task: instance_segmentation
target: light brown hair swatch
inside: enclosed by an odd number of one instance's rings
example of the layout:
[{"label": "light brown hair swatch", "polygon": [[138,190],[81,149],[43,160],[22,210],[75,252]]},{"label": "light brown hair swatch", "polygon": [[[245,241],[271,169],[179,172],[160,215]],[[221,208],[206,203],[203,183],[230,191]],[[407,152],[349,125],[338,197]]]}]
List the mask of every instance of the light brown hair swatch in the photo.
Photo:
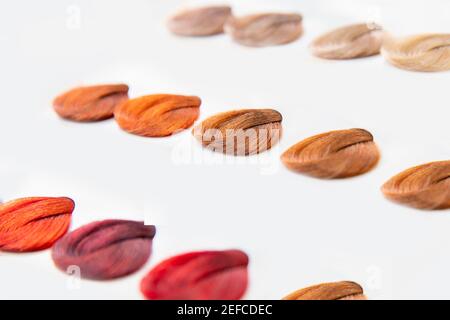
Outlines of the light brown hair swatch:
[{"label": "light brown hair swatch", "polygon": [[311,48],[313,54],[318,57],[326,59],[351,59],[371,56],[374,55],[379,54],[382,43],[383,36],[383,32],[380,27],[376,25],[360,24],[351,25],[342,27],[327,33],[318,38],[312,43]]},{"label": "light brown hair swatch", "polygon": [[140,97],[135,99],[131,99],[117,107],[114,114],[117,122],[122,129],[130,133],[142,136],[151,137],[161,137],[168,136],[178,131],[191,127],[199,115],[199,108],[201,104],[200,98],[193,96],[187,96],[167,94],[156,94]]},{"label": "light brown hair swatch", "polygon": [[446,209],[450,208],[450,160],[429,163],[411,168],[400,173],[388,180],[382,187],[382,191],[387,198],[393,201],[409,206],[421,209]]},{"label": "light brown hair swatch", "polygon": [[378,148],[374,142],[372,134],[364,129],[350,129],[327,132],[308,138],[294,145],[282,154],[281,159],[285,166],[294,171],[316,177],[321,178],[347,178],[365,173],[372,169],[378,163],[380,156]]},{"label": "light brown hair swatch", "polygon": [[270,109],[245,109],[241,110],[220,113],[205,120],[193,129],[193,134],[196,139],[201,142],[203,146],[211,150],[228,154],[237,155],[251,155],[260,153],[269,149],[277,143],[281,137],[282,125],[281,127],[282,116],[278,111]]},{"label": "light brown hair swatch", "polygon": [[450,34],[424,34],[422,35],[417,35],[404,38],[395,38],[390,36],[385,38],[381,51],[384,58],[393,65],[399,68],[413,71],[432,72],[443,71],[450,70]]},{"label": "light brown hair swatch", "polygon": [[172,33],[183,36],[208,36],[223,33],[223,28],[225,23],[232,13],[230,6],[209,6],[211,7],[206,7],[187,9],[178,12],[167,20],[167,27]]},{"label": "light brown hair swatch", "polygon": [[115,107],[128,99],[128,86],[124,84],[107,84],[105,85],[100,85],[80,87],[71,90],[57,97],[53,102],[53,107],[57,114],[63,118],[75,121],[86,122],[105,120],[113,117]]},{"label": "light brown hair swatch", "polygon": [[258,14],[241,17],[233,17],[228,20],[224,28],[226,33],[230,35],[234,41],[245,46],[258,47],[270,46],[286,44],[295,41],[303,34],[302,17],[300,14],[267,13],[265,14]]},{"label": "light brown hair swatch", "polygon": [[325,283],[308,287],[294,292],[282,299],[285,300],[368,300],[364,294],[363,289],[358,283],[347,281],[340,281],[342,282]]}]

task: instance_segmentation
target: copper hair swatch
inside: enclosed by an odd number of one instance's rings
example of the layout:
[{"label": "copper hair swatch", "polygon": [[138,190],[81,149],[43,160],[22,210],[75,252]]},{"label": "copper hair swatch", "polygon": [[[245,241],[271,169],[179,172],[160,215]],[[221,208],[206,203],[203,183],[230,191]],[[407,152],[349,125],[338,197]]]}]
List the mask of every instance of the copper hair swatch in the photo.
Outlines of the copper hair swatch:
[{"label": "copper hair swatch", "polygon": [[52,249],[52,257],[56,266],[63,271],[66,271],[69,266],[75,265],[79,267],[83,278],[102,280],[117,278],[130,274],[138,270],[146,263],[150,256],[152,247],[152,241],[155,234],[155,226],[147,226],[142,222],[123,220],[103,220],[105,221],[94,222],[84,226],[68,234],[57,242]]},{"label": "copper hair swatch", "polygon": [[411,168],[400,173],[388,180],[382,187],[382,191],[387,198],[393,201],[409,206],[421,209],[446,209],[450,208],[450,160],[429,163]]},{"label": "copper hair swatch", "polygon": [[21,252],[27,252],[41,250],[51,247],[56,241],[66,233],[69,227],[74,206],[73,200],[66,198],[32,197],[34,198],[23,198],[0,204],[0,251]]},{"label": "copper hair swatch", "polygon": [[364,294],[363,289],[358,283],[347,281],[340,281],[342,282],[325,283],[305,288],[294,292],[282,299],[285,300],[368,300]]}]

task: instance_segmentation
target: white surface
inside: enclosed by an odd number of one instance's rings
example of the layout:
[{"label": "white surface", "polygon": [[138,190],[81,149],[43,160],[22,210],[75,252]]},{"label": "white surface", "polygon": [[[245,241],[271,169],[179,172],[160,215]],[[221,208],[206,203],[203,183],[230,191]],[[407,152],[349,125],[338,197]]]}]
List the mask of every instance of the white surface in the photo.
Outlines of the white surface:
[{"label": "white surface", "polygon": [[[246,298],[277,299],[296,289],[321,282],[348,279],[362,283],[371,299],[450,298],[448,290],[450,262],[450,212],[424,212],[396,205],[384,199],[378,188],[392,175],[413,165],[450,158],[448,88],[450,73],[420,74],[395,69],[378,57],[342,62],[323,61],[310,56],[308,45],[316,36],[335,27],[374,18],[396,34],[433,31],[450,32],[450,4],[446,1],[348,1],[314,0],[230,1],[238,14],[268,10],[299,11],[304,15],[305,36],[289,46],[251,50],[234,44],[225,36],[197,39],[178,38],[165,31],[164,18],[186,2],[173,0],[95,1],[87,0],[5,1],[0,11],[1,88],[0,127],[1,144],[0,167],[0,197],[3,201],[26,196],[70,196],[76,201],[72,229],[92,221],[107,218],[145,219],[157,226],[153,255],[148,265],[135,275],[112,282],[83,281],[79,284],[53,267],[49,251],[31,254],[0,254],[0,298],[113,298],[141,298],[138,281],[155,264],[169,256],[194,250],[239,248],[251,255],[250,286]],[[52,111],[51,102],[54,96],[75,85],[122,81],[129,84],[131,97],[158,92],[194,94],[202,97],[201,120],[217,112],[246,107],[273,107],[283,114],[284,136],[280,145],[252,163],[235,163],[235,159],[203,151],[187,131],[168,139],[146,139],[130,135],[120,130],[114,120],[91,124],[72,123],[60,120]],[[281,152],[299,140],[320,132],[351,127],[366,128],[373,133],[383,155],[381,163],[372,173],[348,180],[326,181],[309,178],[289,172],[277,161]]]}]

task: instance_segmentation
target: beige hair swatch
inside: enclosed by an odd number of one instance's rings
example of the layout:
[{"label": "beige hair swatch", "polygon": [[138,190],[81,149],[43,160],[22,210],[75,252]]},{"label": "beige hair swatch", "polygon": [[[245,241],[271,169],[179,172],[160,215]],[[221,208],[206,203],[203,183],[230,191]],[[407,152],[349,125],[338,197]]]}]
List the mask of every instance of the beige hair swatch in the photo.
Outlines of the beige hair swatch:
[{"label": "beige hair swatch", "polygon": [[340,281],[342,282],[325,283],[308,287],[294,292],[282,299],[285,300],[367,300],[367,299],[363,292],[363,288],[358,284],[354,282],[346,281]]},{"label": "beige hair swatch", "polygon": [[270,109],[245,109],[220,113],[205,120],[193,129],[193,134],[196,139],[201,142],[203,146],[211,150],[234,155],[250,155],[257,154],[269,149],[277,143],[281,137],[282,125],[281,127],[282,116],[278,111]]},{"label": "beige hair swatch", "polygon": [[265,14],[258,14],[241,17],[233,17],[228,20],[224,28],[226,33],[230,35],[234,41],[246,46],[257,47],[271,46],[285,44],[295,41],[303,34],[302,17],[300,14],[267,13]]},{"label": "beige hair swatch", "polygon": [[384,58],[393,65],[399,68],[414,71],[432,72],[450,70],[450,34],[425,34],[421,35],[417,35],[404,38],[396,38],[389,36],[385,38],[381,51]]},{"label": "beige hair swatch", "polygon": [[450,208],[450,160],[434,162],[414,167],[400,173],[389,180],[382,187],[382,191],[387,198],[396,202],[413,207],[421,209],[446,209]]},{"label": "beige hair swatch", "polygon": [[318,57],[328,59],[350,59],[370,56],[379,54],[382,42],[383,32],[378,25],[358,24],[346,26],[337,29],[325,34],[318,38],[312,43],[311,48],[313,54]]},{"label": "beige hair swatch", "polygon": [[374,142],[372,134],[366,130],[360,129],[343,130],[333,131],[313,136],[294,145],[282,154],[281,159],[285,166],[294,171],[316,177],[321,178],[344,178],[359,175],[367,172],[373,168],[378,163],[380,156],[378,148]]}]

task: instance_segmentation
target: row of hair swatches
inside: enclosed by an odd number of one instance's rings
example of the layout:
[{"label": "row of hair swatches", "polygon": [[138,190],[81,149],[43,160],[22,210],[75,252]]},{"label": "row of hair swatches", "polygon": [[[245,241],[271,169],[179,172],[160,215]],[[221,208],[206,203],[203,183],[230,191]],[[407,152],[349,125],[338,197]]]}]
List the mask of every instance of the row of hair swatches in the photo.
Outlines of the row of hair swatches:
[{"label": "row of hair swatches", "polygon": [[[152,254],[152,244],[157,228],[140,222],[127,220],[106,220],[89,223],[67,234],[75,206],[74,200],[67,198],[34,197],[18,199],[0,205],[0,251],[16,253],[32,252],[51,248],[51,256],[56,267],[64,272],[71,273],[77,268],[80,278],[95,280],[107,280],[120,278],[136,272],[146,264]],[[225,250],[223,251],[201,251],[186,253],[169,258],[159,263],[144,276],[140,283],[140,290],[146,299],[179,300],[235,300],[243,298],[248,286],[248,271],[249,257],[241,250]],[[341,282],[321,284],[297,291],[283,298],[289,300],[327,300],[366,299],[361,286],[353,282]]]},{"label": "row of hair swatches", "polygon": [[[318,57],[326,59],[351,59],[372,56],[381,52],[385,59],[395,66],[403,69],[428,72],[450,70],[450,34],[424,34],[411,36],[403,38],[396,38],[383,31],[379,25],[368,23],[364,24],[356,24],[342,27],[325,34],[314,41],[311,46],[312,53]],[[233,16],[231,6],[212,6],[181,10],[169,18],[167,24],[170,31],[181,36],[207,36],[219,34],[224,32],[230,35],[234,41],[246,46],[261,47],[285,44],[295,41],[303,35],[302,15],[295,13],[274,13],[256,14],[240,17]]]},{"label": "row of hair swatches", "polygon": [[[199,116],[201,99],[195,96],[186,96],[167,94],[148,95],[128,100],[128,86],[123,84],[76,87],[56,98],[53,104],[55,111],[63,118],[75,121],[96,121],[114,117],[121,128],[130,133],[147,137],[165,137],[192,126]],[[282,154],[281,159],[285,166],[294,171],[316,177],[331,179],[353,177],[367,172],[374,168],[379,161],[380,153],[371,133],[362,129],[350,129],[333,131],[313,136],[297,143]],[[246,156],[265,152],[280,141],[282,130],[282,116],[278,111],[270,109],[244,109],[220,113],[210,117],[193,128],[192,134],[204,147],[210,150],[238,156]],[[383,185],[382,191],[391,200],[414,207],[424,209],[450,209],[450,159],[424,164],[407,170],[395,176]]]}]

